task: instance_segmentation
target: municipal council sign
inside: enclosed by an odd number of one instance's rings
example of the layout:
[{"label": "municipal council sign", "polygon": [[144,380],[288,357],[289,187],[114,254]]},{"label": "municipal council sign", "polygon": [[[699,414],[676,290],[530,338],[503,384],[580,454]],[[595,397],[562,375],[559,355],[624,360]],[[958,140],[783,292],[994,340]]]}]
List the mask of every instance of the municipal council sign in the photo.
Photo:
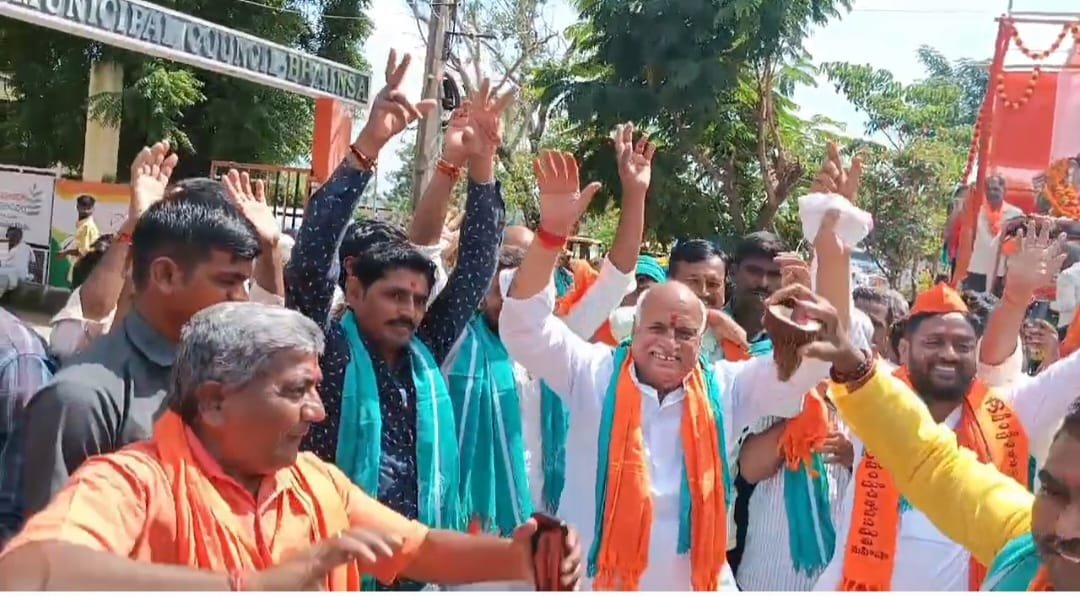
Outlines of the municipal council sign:
[{"label": "municipal council sign", "polygon": [[317,98],[328,97],[364,107],[368,102],[370,78],[366,73],[237,31],[233,30],[141,0],[0,0],[0,15],[6,16],[134,51],[180,62],[273,87]]}]

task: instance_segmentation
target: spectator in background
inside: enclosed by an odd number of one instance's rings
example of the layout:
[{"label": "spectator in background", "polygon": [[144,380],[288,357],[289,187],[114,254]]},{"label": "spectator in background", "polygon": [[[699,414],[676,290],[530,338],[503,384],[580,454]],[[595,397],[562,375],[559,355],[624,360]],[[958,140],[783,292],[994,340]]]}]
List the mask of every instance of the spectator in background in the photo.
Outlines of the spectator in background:
[{"label": "spectator in background", "polygon": [[71,271],[72,293],[64,307],[53,317],[50,323],[49,347],[53,355],[63,362],[75,355],[87,346],[91,340],[107,332],[112,324],[115,311],[110,312],[106,318],[97,320],[85,319],[82,309],[80,288],[110,248],[113,238],[113,234],[107,234],[100,237],[94,243],[89,252],[76,262]]},{"label": "spectator in background", "polygon": [[30,265],[33,257],[31,248],[23,240],[23,230],[15,226],[8,226],[6,233],[6,239],[8,246],[7,252],[0,257],[0,296],[11,290],[15,289],[21,281],[30,279]]},{"label": "spectator in background", "polygon": [[19,504],[19,491],[21,486],[22,452],[18,447],[22,439],[22,429],[18,422],[30,398],[51,379],[55,370],[55,364],[48,355],[45,342],[36,332],[7,310],[0,309],[0,547],[18,531],[22,520]]},{"label": "spectator in background", "polygon": [[1057,328],[1060,338],[1064,339],[1069,325],[1074,319],[1080,300],[1080,247],[1071,244],[1065,246],[1068,256],[1063,269],[1057,277],[1055,298],[1051,303],[1051,309],[1058,313],[1058,324]]},{"label": "spectator in background", "polygon": [[92,251],[95,243],[101,235],[98,227],[93,217],[93,212],[97,201],[91,195],[81,195],[76,198],[77,221],[72,245],[60,254],[70,259],[71,267],[69,271],[69,281],[73,281],[74,267],[78,262]]},{"label": "spectator in background", "polygon": [[978,215],[974,242],[967,275],[964,281],[964,289],[980,292],[990,290],[991,282],[1004,273],[1004,255],[999,263],[998,256],[1004,224],[1010,220],[1024,215],[1023,211],[1005,201],[1007,189],[1005,179],[999,175],[988,176],[985,182],[985,200]]}]

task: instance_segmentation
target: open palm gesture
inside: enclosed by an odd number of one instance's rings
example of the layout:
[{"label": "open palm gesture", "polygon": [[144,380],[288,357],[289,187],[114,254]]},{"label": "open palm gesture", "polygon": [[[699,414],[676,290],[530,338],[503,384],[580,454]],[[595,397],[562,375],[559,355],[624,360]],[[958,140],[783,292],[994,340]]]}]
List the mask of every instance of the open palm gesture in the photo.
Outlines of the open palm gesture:
[{"label": "open palm gesture", "polygon": [[492,158],[502,143],[503,128],[502,114],[513,101],[516,93],[512,90],[499,96],[491,90],[490,79],[484,78],[478,89],[469,93],[467,98],[452,116],[444,136],[443,158],[455,165],[461,165],[469,156]]},{"label": "open palm gesture", "polygon": [[580,189],[578,164],[572,154],[554,151],[544,151],[532,162],[539,189],[540,226],[547,232],[567,237],[601,186],[599,182],[592,182],[584,190]]},{"label": "open palm gesture", "polygon": [[502,115],[515,98],[516,93],[513,89],[499,95],[492,89],[489,78],[484,78],[475,94],[470,95],[470,117],[476,133],[473,155],[480,157],[492,157],[502,144],[503,138],[503,128]]},{"label": "open palm gesture", "polygon": [[276,245],[280,239],[281,233],[280,227],[275,218],[271,207],[267,204],[264,181],[256,179],[253,186],[248,172],[239,173],[236,169],[231,169],[222,181],[232,201],[255,228],[261,242],[265,244]]},{"label": "open palm gesture", "polygon": [[356,147],[368,157],[375,158],[381,148],[392,138],[406,129],[410,124],[431,112],[436,106],[436,99],[426,99],[416,103],[411,103],[400,88],[405,77],[412,57],[406,53],[399,63],[396,50],[391,50],[386,64],[385,75],[386,84],[375,97],[372,103],[368,120],[356,143]]},{"label": "open palm gesture", "polygon": [[1067,256],[1064,249],[1066,235],[1062,234],[1055,238],[1051,238],[1052,225],[1049,221],[1031,219],[1026,230],[1017,231],[1019,251],[1009,259],[1005,282],[1007,292],[1017,297],[1028,298],[1041,288],[1053,285]]},{"label": "open palm gesture", "polygon": [[178,156],[174,153],[170,153],[170,143],[166,140],[156,143],[151,147],[144,147],[137,155],[131,165],[131,201],[129,207],[129,218],[136,220],[152,205],[162,199],[174,169],[178,162]]},{"label": "open palm gesture", "polygon": [[618,126],[613,136],[619,175],[624,194],[631,197],[643,200],[651,181],[651,162],[656,149],[654,145],[650,142],[647,134],[642,134],[635,144],[633,137],[635,130],[632,122]]}]

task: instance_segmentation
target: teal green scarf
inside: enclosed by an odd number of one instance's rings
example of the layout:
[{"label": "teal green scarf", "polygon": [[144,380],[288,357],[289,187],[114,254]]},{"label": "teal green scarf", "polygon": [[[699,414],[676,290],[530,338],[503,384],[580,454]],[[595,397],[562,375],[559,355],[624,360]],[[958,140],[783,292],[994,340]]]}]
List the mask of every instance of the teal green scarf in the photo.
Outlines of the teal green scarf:
[{"label": "teal green scarf", "polygon": [[657,259],[648,255],[640,255],[636,263],[635,274],[636,277],[645,277],[650,279],[657,283],[663,283],[667,281],[667,276],[666,272]]},{"label": "teal green scarf", "polygon": [[804,465],[793,471],[785,465],[783,469],[784,479],[784,500],[789,529],[789,545],[795,570],[811,578],[820,573],[833,557],[836,542],[835,529],[832,523],[829,496],[829,485],[824,462],[821,454],[814,454],[812,461],[814,475],[809,474]]},{"label": "teal green scarf", "polygon": [[[428,527],[444,529],[463,530],[465,526],[458,499],[458,454],[453,435],[455,427],[453,406],[440,370],[428,349],[414,337],[410,344],[412,374],[417,396],[416,412],[416,447],[419,521]],[[347,310],[340,323],[350,349],[350,361],[346,369],[342,393],[336,464],[354,482],[369,495],[378,496],[381,453],[382,417],[379,393],[372,361],[360,337],[356,318],[351,310]],[[374,578],[364,577],[364,589],[374,588]]]},{"label": "teal green scarf", "polygon": [[560,298],[564,296],[573,289],[574,281],[574,275],[564,267],[559,267],[555,270],[554,277],[557,298]]},{"label": "teal green scarf", "polygon": [[[813,475],[803,465],[793,471],[786,466],[782,466],[785,510],[789,528],[789,548],[795,570],[813,578],[831,561],[835,548],[835,529],[831,519],[831,510],[829,498],[829,487],[824,460],[820,454],[815,454],[812,459]],[[750,353],[754,358],[770,355],[773,347],[770,339],[764,338],[751,344]]]},{"label": "teal green scarf", "polygon": [[522,417],[513,364],[498,336],[491,330],[482,314],[476,314],[467,325],[456,356],[448,369],[448,383],[457,423],[458,448],[460,455],[460,492],[461,506],[468,519],[479,519],[485,532],[497,530],[500,535],[508,536],[533,513],[525,462],[525,447],[522,435]]},{"label": "teal green scarf", "polygon": [[[542,488],[543,507],[550,514],[557,513],[565,483],[565,455],[566,439],[569,426],[569,413],[559,396],[545,383],[541,383],[541,438],[542,456],[541,460],[544,482]],[[556,297],[560,298],[566,295],[573,287],[573,276],[564,267],[558,267],[555,274]]]},{"label": "teal green scarf", "polygon": [[[588,577],[595,577],[605,518],[608,470],[610,459],[609,449],[615,412],[615,405],[619,375],[630,351],[628,342],[624,342],[614,352],[612,377],[605,396],[597,441],[598,457],[595,487],[595,515],[594,538],[588,554]],[[723,461],[723,480],[725,487],[725,500],[730,508],[733,492],[733,482],[728,466],[721,391],[712,364],[702,359],[698,364],[703,368],[707,396],[713,413]],[[680,511],[677,554],[689,554],[691,543],[691,505],[688,479],[684,463],[680,494]]]},{"label": "teal green scarf", "polygon": [[1042,564],[1033,537],[1029,532],[1008,543],[1002,551],[998,554],[988,572],[981,589],[983,591],[1001,591],[1022,592],[1027,591],[1031,583],[1035,578]]}]

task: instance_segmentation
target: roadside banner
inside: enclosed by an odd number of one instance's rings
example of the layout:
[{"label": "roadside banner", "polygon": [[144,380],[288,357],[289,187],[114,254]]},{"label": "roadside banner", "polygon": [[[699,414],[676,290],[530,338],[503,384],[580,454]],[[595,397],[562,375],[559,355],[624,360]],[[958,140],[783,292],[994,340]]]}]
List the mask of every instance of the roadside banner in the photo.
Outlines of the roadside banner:
[{"label": "roadside banner", "polygon": [[54,186],[56,179],[55,175],[8,170],[0,166],[0,233],[9,226],[19,227],[23,230],[25,243],[49,246],[50,226],[53,206]]},{"label": "roadside banner", "polygon": [[72,263],[70,259],[58,256],[61,251],[70,249],[73,243],[77,219],[76,200],[79,196],[88,195],[95,199],[95,205],[93,217],[99,230],[103,234],[115,233],[127,218],[130,200],[129,185],[71,180],[58,180],[56,184],[52,210],[52,224],[49,244],[52,257],[49,285],[60,287],[70,287],[69,274]]}]

